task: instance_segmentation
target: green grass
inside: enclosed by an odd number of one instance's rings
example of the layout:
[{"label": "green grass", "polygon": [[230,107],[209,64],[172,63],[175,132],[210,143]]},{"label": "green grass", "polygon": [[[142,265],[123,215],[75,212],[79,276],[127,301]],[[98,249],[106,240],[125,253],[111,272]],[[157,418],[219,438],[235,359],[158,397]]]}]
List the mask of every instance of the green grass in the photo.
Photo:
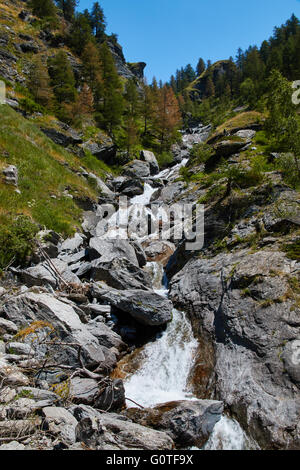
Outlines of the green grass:
[{"label": "green grass", "polygon": [[291,244],[285,244],[283,248],[289,258],[295,260],[300,261],[300,239],[295,242]]},{"label": "green grass", "polygon": [[[101,163],[95,162],[93,157],[86,157],[82,160],[56,145],[42,133],[34,123],[25,119],[9,107],[2,105],[0,111],[0,225],[5,224],[7,220],[19,214],[25,214],[41,225],[58,232],[65,236],[72,234],[80,224],[81,211],[74,200],[89,198],[95,202],[98,194],[92,184],[75,173],[81,166],[96,169],[96,165],[103,174],[107,168]],[[9,165],[16,165],[19,172],[19,189],[22,194],[17,194],[14,187],[6,184],[1,170]],[[66,189],[74,198],[67,197],[64,192]]]}]

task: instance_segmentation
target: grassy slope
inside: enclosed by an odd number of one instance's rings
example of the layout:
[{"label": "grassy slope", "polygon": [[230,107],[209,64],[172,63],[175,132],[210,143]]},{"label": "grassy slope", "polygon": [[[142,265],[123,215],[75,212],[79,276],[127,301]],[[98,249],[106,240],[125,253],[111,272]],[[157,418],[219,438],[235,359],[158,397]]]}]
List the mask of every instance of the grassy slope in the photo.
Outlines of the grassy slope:
[{"label": "grassy slope", "polygon": [[[33,122],[27,120],[7,106],[1,105],[0,111],[0,224],[5,224],[5,220],[10,216],[22,213],[30,216],[37,222],[51,229],[56,230],[66,235],[71,234],[80,223],[81,211],[75,202],[75,198],[97,200],[97,192],[92,184],[76,174],[83,162],[73,155],[56,145],[43,134]],[[14,187],[5,183],[1,170],[11,164],[16,165],[19,171],[19,187],[21,194],[16,193]],[[67,189],[75,197],[72,199],[63,193]]]}]

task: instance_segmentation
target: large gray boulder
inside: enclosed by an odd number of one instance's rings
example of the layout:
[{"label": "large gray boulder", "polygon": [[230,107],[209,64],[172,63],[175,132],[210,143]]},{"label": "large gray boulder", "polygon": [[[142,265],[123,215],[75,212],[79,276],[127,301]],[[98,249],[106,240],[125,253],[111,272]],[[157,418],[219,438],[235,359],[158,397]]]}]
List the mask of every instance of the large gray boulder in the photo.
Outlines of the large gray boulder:
[{"label": "large gray boulder", "polygon": [[82,138],[78,135],[76,131],[73,130],[72,132],[66,133],[57,130],[53,128],[41,128],[42,132],[56,144],[64,147],[68,147],[70,145],[74,145],[82,143]]},{"label": "large gray boulder", "polygon": [[123,351],[127,349],[127,345],[125,344],[120,336],[105,324],[102,322],[98,321],[98,318],[94,318],[96,319],[90,321],[87,325],[87,329],[92,335],[96,337],[100,345],[105,347],[109,349],[114,348],[119,351]]},{"label": "large gray boulder", "polygon": [[153,194],[153,198],[150,200],[161,200],[163,203],[168,204],[175,202],[176,200],[184,190],[185,189],[185,185],[182,181],[178,181],[167,185],[167,186],[161,189],[158,189],[156,194]]},{"label": "large gray boulder", "polygon": [[84,240],[83,236],[78,233],[76,233],[73,238],[69,238],[65,240],[59,245],[59,249],[60,253],[63,252],[70,253],[75,253],[82,247]]},{"label": "large gray boulder", "polygon": [[153,152],[145,150],[142,150],[140,153],[141,160],[149,163],[150,167],[150,173],[151,175],[155,175],[159,173],[159,166],[156,158]]},{"label": "large gray boulder", "polygon": [[98,189],[101,193],[102,195],[112,197],[114,196],[114,194],[109,188],[103,181],[103,180],[94,174],[93,173],[89,173],[88,176],[90,179],[94,180]]},{"label": "large gray boulder", "polygon": [[87,405],[79,405],[71,408],[70,410],[76,418],[78,422],[76,429],[76,436],[77,442],[83,442],[91,448],[99,450],[171,450],[174,448],[174,442],[166,433],[159,431],[134,423],[124,416],[114,413],[101,413]]},{"label": "large gray boulder", "polygon": [[227,157],[234,154],[238,153],[244,149],[249,143],[246,139],[238,138],[238,140],[224,140],[220,142],[217,143],[214,147],[215,152],[217,157]]},{"label": "large gray boulder", "polygon": [[119,291],[115,289],[109,289],[104,285],[98,284],[94,284],[91,290],[94,297],[109,304],[118,309],[129,314],[138,322],[144,325],[153,326],[159,326],[168,323],[172,318],[172,305],[170,301],[164,297],[154,292],[138,290],[129,290]]},{"label": "large gray boulder", "polygon": [[150,165],[149,163],[145,161],[145,162],[138,160],[134,160],[123,167],[123,175],[128,176],[134,178],[146,178],[150,176]]},{"label": "large gray boulder", "polygon": [[80,404],[90,405],[97,409],[103,410],[116,411],[120,410],[125,407],[125,392],[122,380],[118,379],[112,381],[105,386],[103,383],[99,383],[93,379],[76,377],[71,379],[70,384],[70,395],[73,403]]},{"label": "large gray boulder", "polygon": [[176,248],[174,244],[168,241],[155,240],[155,241],[146,242],[144,245],[145,247],[145,252],[148,261],[153,262],[153,261],[161,263],[165,266],[172,255],[175,251]]},{"label": "large gray boulder", "polygon": [[92,261],[91,265],[92,267],[91,276],[91,280],[96,281],[104,281],[107,285],[119,290],[134,289],[151,289],[152,285],[151,279],[149,275],[139,267],[131,263],[127,258],[115,258],[112,260],[107,262],[103,262],[99,259]]},{"label": "large gray boulder", "polygon": [[[3,305],[3,312],[7,319],[11,320],[19,327],[27,326],[36,321],[41,321],[51,325],[54,329],[56,336],[64,343],[73,343],[69,346],[58,346],[53,349],[46,347],[42,344],[32,343],[32,347],[36,350],[37,357],[43,357],[51,351],[55,360],[59,363],[72,365],[78,365],[78,347],[81,347],[81,353],[83,360],[86,365],[95,366],[105,363],[106,359],[101,347],[97,339],[80,320],[72,305],[63,302],[48,294],[38,294],[31,292],[27,292],[9,300]],[[28,341],[34,340],[35,336],[32,338],[28,335]]]},{"label": "large gray boulder", "polygon": [[215,389],[215,394],[229,408],[245,430],[264,449],[281,449],[298,448],[300,444],[299,425],[300,402],[299,387],[299,351],[300,323],[299,297],[296,291],[291,290],[291,286],[299,274],[299,263],[288,259],[280,252],[263,250],[250,254],[247,249],[232,253],[224,253],[211,258],[199,258],[188,261],[183,269],[173,277],[170,286],[170,295],[176,306],[186,310],[191,318],[195,332],[200,342],[198,362],[198,381],[195,385],[200,393],[210,395]]},{"label": "large gray boulder", "polygon": [[29,287],[36,286],[43,286],[48,284],[54,288],[58,288],[61,284],[68,283],[75,284],[79,286],[81,285],[80,279],[72,272],[67,263],[61,260],[57,259],[52,259],[51,262],[47,261],[42,262],[36,266],[32,267],[22,270],[14,270],[21,278],[24,283]]},{"label": "large gray boulder", "polygon": [[44,417],[43,428],[53,435],[56,436],[67,445],[70,445],[76,442],[76,437],[75,430],[77,425],[77,421],[75,417],[66,409],[61,407],[46,407],[42,409]]},{"label": "large gray boulder", "polygon": [[90,239],[89,246],[89,255],[91,260],[98,260],[102,263],[110,262],[116,258],[124,258],[131,262],[133,265],[138,267],[139,265],[134,248],[131,245],[128,240],[110,239],[105,240],[100,237],[94,237]]},{"label": "large gray boulder", "polygon": [[102,160],[103,160],[108,163],[112,163],[114,160],[116,156],[117,151],[117,147],[111,142],[113,141],[109,141],[102,143],[98,143],[90,141],[88,142],[84,142],[81,146],[83,150],[86,150],[96,157],[97,159]]},{"label": "large gray boulder", "polygon": [[185,401],[171,402],[158,405],[153,408],[144,409],[130,408],[123,413],[135,422],[147,426],[166,432],[174,441],[180,447],[196,446],[200,448],[204,446],[212,432],[215,425],[221,418],[223,411],[223,403],[219,401],[203,400]]}]

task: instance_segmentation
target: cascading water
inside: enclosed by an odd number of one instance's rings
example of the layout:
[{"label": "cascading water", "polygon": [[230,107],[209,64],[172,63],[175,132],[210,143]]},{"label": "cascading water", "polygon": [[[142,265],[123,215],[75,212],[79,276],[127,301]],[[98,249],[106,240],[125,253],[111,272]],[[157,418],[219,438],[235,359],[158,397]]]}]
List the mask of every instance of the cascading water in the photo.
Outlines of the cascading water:
[{"label": "cascading water", "polygon": [[[197,400],[189,390],[188,381],[193,364],[197,347],[197,341],[194,336],[191,325],[184,313],[179,311],[174,308],[172,321],[164,332],[159,334],[154,341],[147,344],[135,357],[141,367],[132,374],[128,376],[124,383],[127,397],[146,408],[161,403],[180,400]],[[250,442],[238,423],[224,415],[221,420],[217,423],[209,440],[202,450],[240,450],[250,448],[256,448]],[[145,269],[151,273],[155,290],[161,295],[168,296],[167,286],[163,286],[163,267],[156,262],[148,263]],[[146,183],[144,189],[144,194],[131,199],[131,204],[148,204],[155,189]],[[175,173],[188,162],[184,160],[175,168],[161,172],[156,178],[172,179]],[[126,406],[131,407],[135,405],[128,401]]]},{"label": "cascading water", "polygon": [[[156,339],[145,346],[134,356],[134,361],[140,365],[138,371],[133,367],[135,371],[125,379],[126,396],[135,402],[145,407],[150,407],[160,403],[181,400],[198,400],[190,391],[188,386],[190,373],[194,362],[197,345],[197,341],[194,336],[191,325],[184,313],[173,308],[173,318],[164,332],[157,335]],[[249,441],[237,422],[223,415],[221,420],[217,424],[203,450],[213,450],[217,449],[230,450],[237,450],[249,448]],[[153,215],[149,206],[154,189],[148,182],[144,184],[144,193],[131,199],[130,218],[135,218],[142,213],[145,218],[148,214]],[[167,284],[163,285],[164,281],[164,270],[161,264],[153,262],[146,265],[145,269],[151,274],[155,291],[164,297],[168,295]],[[164,170],[159,174],[154,177],[172,182],[177,178],[180,168],[186,165],[188,159],[183,159],[182,162],[170,169]],[[122,216],[120,211],[111,217],[108,231],[106,235],[108,237],[115,232],[118,219]],[[135,406],[128,399],[127,407]]]},{"label": "cascading water", "polygon": [[[188,379],[192,368],[197,347],[197,341],[193,334],[191,325],[183,312],[173,309],[173,318],[165,331],[157,336],[155,341],[147,344],[134,358],[140,363],[140,368],[126,379],[124,383],[127,397],[146,408],[161,403],[180,400],[197,400],[189,390]],[[248,439],[238,422],[224,415],[215,426],[211,435],[203,450],[239,450],[254,449],[258,447]],[[163,273],[163,267],[156,262],[147,263],[146,270],[152,274],[155,287],[159,287]],[[161,295],[167,295],[167,287],[154,290]],[[126,406],[134,407],[133,403],[128,401]],[[201,450],[196,447],[190,450]]]},{"label": "cascading water", "polygon": [[259,448],[257,444],[247,436],[240,426],[238,422],[233,419],[228,418],[227,416],[223,416],[220,421],[216,424],[210,437],[202,450],[258,450]]},{"label": "cascading water", "polygon": [[[197,342],[193,335],[192,329],[190,324],[183,313],[173,308],[173,319],[163,333],[157,336],[156,340],[148,344],[140,353],[140,358],[142,366],[139,370],[125,381],[125,387],[127,396],[143,406],[148,407],[153,406],[156,404],[170,401],[192,399],[192,397],[188,390],[187,384],[190,370],[194,360],[194,357],[197,346]],[[162,294],[162,290],[155,291]]]}]

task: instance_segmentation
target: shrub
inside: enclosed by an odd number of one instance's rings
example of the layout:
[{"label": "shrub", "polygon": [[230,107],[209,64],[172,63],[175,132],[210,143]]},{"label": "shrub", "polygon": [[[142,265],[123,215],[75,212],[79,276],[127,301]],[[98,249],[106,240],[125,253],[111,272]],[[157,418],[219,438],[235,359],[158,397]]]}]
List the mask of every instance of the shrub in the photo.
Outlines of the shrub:
[{"label": "shrub", "polygon": [[211,156],[212,156],[214,152],[212,147],[206,144],[204,144],[200,143],[200,144],[195,145],[192,149],[190,153],[193,163],[206,163]]},{"label": "shrub", "polygon": [[167,167],[171,164],[173,163],[174,159],[172,154],[167,152],[162,152],[162,153],[158,155],[157,160],[160,168],[162,169]]},{"label": "shrub", "polygon": [[288,244],[284,246],[284,250],[289,258],[295,260],[299,261],[300,259],[300,239],[295,242],[291,244]]},{"label": "shrub", "polygon": [[15,264],[23,264],[31,253],[34,246],[34,238],[38,230],[37,225],[32,222],[29,217],[23,215],[14,220],[10,220],[5,224],[1,224],[0,229],[0,269],[4,269],[13,259]]},{"label": "shrub", "polygon": [[25,112],[27,114],[32,114],[36,112],[40,112],[42,113],[44,112],[44,108],[31,99],[29,98],[24,98],[20,99],[19,103],[21,107]]},{"label": "shrub", "polygon": [[297,164],[297,158],[291,153],[285,153],[280,155],[280,157],[276,161],[276,167],[281,171],[286,182],[294,188],[296,188],[300,184],[299,177],[298,169],[300,165],[300,159]]}]

